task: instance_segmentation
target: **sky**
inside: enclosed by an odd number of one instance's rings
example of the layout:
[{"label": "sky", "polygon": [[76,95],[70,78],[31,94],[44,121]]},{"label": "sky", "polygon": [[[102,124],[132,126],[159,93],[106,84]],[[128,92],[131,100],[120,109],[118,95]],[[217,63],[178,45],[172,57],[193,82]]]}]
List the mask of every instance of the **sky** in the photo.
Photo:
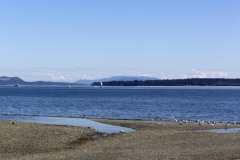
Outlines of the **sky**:
[{"label": "sky", "polygon": [[106,78],[114,76],[146,76],[164,79],[195,78],[240,78],[240,0],[194,0],[115,0],[10,0],[0,0],[0,76],[19,77],[26,81],[35,81],[39,80],[50,81],[74,82],[80,79],[93,79]]}]

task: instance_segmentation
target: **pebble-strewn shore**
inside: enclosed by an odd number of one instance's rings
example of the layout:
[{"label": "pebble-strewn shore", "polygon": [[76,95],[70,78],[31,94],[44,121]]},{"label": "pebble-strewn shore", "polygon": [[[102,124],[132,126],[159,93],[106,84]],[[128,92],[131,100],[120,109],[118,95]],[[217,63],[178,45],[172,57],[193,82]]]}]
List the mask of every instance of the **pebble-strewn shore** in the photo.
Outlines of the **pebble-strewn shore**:
[{"label": "pebble-strewn shore", "polygon": [[[185,123],[181,124],[177,122],[155,121],[114,120],[100,119],[94,119],[95,121],[132,128],[137,131],[130,133],[125,133],[123,132],[106,136],[96,139],[92,139],[93,136],[99,134],[91,129],[78,127],[36,124],[37,123],[28,123],[4,121],[0,121],[0,159],[58,159],[102,159],[106,160],[121,159],[192,159],[229,159],[233,160],[240,157],[240,132],[232,133],[220,133],[198,132],[193,132],[191,131],[209,129],[226,128],[225,124],[220,124],[210,125],[206,123],[200,125],[196,122]],[[228,125],[227,128],[239,128],[240,124],[235,124],[233,125]]]}]

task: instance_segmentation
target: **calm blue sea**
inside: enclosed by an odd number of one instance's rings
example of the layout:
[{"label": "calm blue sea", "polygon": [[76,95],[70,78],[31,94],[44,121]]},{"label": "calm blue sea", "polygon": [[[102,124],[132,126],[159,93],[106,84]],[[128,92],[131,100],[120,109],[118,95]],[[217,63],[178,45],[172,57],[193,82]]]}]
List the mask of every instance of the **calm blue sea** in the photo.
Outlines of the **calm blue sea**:
[{"label": "calm blue sea", "polygon": [[25,86],[17,87],[7,86],[9,87],[0,86],[0,119],[19,119],[19,117],[37,116],[52,117],[67,117],[90,118],[132,119],[148,120],[157,118],[165,120],[183,119],[195,121],[196,120],[213,121],[240,122],[240,87],[105,87],[101,89],[97,87],[74,87],[70,88],[64,87],[41,87]]}]

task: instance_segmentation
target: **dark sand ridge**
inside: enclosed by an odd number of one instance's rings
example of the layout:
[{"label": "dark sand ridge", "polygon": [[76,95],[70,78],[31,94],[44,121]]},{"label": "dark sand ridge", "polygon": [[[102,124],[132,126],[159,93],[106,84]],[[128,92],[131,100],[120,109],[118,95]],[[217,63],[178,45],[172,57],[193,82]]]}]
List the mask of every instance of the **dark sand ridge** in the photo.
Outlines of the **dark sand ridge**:
[{"label": "dark sand ridge", "polygon": [[[96,140],[91,140],[92,135],[97,134],[94,130],[86,128],[65,126],[47,125],[32,123],[24,123],[16,122],[13,124],[9,121],[0,121],[0,138],[1,142],[0,147],[0,159],[74,159],[105,159],[109,160],[116,159],[201,159],[231,159],[233,160],[240,157],[240,132],[232,133],[191,132],[197,130],[222,128],[226,128],[224,124],[209,125],[205,122],[201,127],[195,122],[180,124],[176,122],[172,122],[158,121],[159,124],[155,121],[114,120],[100,119],[94,119],[95,121],[132,128],[137,132],[112,134]],[[239,123],[236,125],[228,125],[228,128],[235,127],[233,128],[240,127]]]}]

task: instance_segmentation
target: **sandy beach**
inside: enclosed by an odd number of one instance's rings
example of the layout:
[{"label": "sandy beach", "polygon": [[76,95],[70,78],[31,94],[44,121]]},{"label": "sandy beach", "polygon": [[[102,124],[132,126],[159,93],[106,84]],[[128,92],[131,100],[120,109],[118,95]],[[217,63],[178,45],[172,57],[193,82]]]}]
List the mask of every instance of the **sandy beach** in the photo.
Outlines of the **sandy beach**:
[{"label": "sandy beach", "polygon": [[70,159],[84,159],[88,160],[96,159],[111,160],[115,159],[119,160],[124,159],[140,159],[144,160],[149,159],[210,159],[214,159],[218,160],[225,159],[234,160],[240,157],[240,132],[228,133],[217,133],[198,131],[200,132],[192,132],[198,130],[213,129],[222,128],[240,128],[240,124],[230,124],[226,127],[225,124],[218,123],[214,125],[210,125],[206,123],[200,125],[196,122],[185,123],[181,124],[177,122],[157,121],[117,120],[99,119],[93,119],[94,121],[126,127],[128,127],[136,130],[135,132],[127,133],[120,133],[112,134],[95,139],[94,135],[102,136],[101,134],[90,128],[74,127],[70,126],[48,125],[44,124],[4,121],[0,121],[0,160],[11,159],[20,159],[24,160],[41,159],[50,159],[54,160],[61,159],[65,160]]}]

